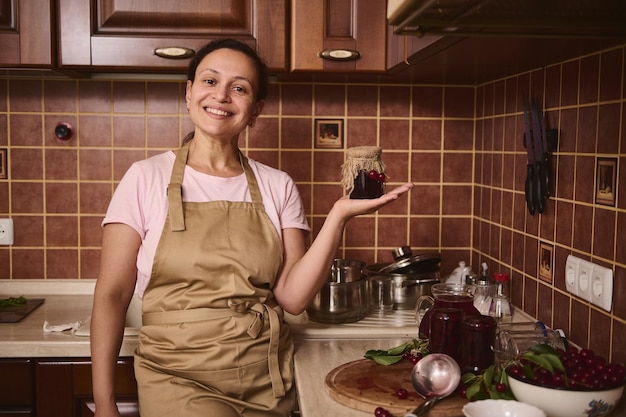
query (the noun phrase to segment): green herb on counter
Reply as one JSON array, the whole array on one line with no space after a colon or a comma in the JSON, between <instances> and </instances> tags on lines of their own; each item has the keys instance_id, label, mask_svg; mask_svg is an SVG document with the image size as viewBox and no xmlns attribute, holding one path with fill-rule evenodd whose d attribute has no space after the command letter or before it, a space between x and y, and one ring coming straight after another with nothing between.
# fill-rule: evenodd
<instances>
[{"instance_id":1,"label":"green herb on counter","mask_svg":"<svg viewBox=\"0 0 626 417\"><path fill-rule=\"evenodd\" d=\"M387 350L368 350L363 357L373 360L377 363L383 365L392 365L399 362L404 358L410 356L423 355L427 354L428 340L421 340L413 339L413 340Z\"/></svg>"},{"instance_id":2,"label":"green herb on counter","mask_svg":"<svg viewBox=\"0 0 626 417\"><path fill-rule=\"evenodd\" d=\"M20 297L11 297L4 299L0 299L0 308L15 307L20 306L26 304L26 299L22 296Z\"/></svg>"}]
</instances>

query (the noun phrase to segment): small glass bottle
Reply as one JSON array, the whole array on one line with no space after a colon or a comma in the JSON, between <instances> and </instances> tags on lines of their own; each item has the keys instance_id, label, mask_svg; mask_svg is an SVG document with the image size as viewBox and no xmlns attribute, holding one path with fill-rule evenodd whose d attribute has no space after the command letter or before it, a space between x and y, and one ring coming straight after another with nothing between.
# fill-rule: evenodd
<instances>
[{"instance_id":1,"label":"small glass bottle","mask_svg":"<svg viewBox=\"0 0 626 417\"><path fill-rule=\"evenodd\" d=\"M492 299L489 311L489 315L496 318L500 322L510 322L512 318L512 310L507 293L508 292L507 283L509 275L505 273L495 273L494 277L498 285L496 294Z\"/></svg>"},{"instance_id":2,"label":"small glass bottle","mask_svg":"<svg viewBox=\"0 0 626 417\"><path fill-rule=\"evenodd\" d=\"M474 298L474 304L478 311L483 315L489 315L489 311L494 294L495 295L497 288L497 284L492 284L489 280L487 273L488 267L484 261L481 266L481 276L478 278L476 290Z\"/></svg>"},{"instance_id":3,"label":"small glass bottle","mask_svg":"<svg viewBox=\"0 0 626 417\"><path fill-rule=\"evenodd\" d=\"M372 199L380 197L384 194L384 186L386 178L384 171L386 167L379 157L382 151L381 147L369 146L361 146L348 149L346 162L342 165L342 185L351 199Z\"/></svg>"}]
</instances>

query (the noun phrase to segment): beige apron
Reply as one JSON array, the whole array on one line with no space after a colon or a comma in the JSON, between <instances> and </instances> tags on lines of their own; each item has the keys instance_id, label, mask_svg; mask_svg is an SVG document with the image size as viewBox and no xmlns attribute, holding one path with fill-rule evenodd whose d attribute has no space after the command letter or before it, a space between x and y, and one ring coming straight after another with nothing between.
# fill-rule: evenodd
<instances>
[{"instance_id":1,"label":"beige apron","mask_svg":"<svg viewBox=\"0 0 626 417\"><path fill-rule=\"evenodd\" d=\"M293 349L289 327L284 324L282 310L276 303L271 292L282 263L282 246L277 231L265 211L256 179L245 157L239 155L247 180L252 202L183 202L181 186L189 149L187 143L177 153L168 190L168 214L155 256L151 278L143 297L143 324L135 357L135 369L139 390L140 414L144 417L167 416L288 416L294 404L293 373L292 367Z\"/></svg>"}]
</instances>

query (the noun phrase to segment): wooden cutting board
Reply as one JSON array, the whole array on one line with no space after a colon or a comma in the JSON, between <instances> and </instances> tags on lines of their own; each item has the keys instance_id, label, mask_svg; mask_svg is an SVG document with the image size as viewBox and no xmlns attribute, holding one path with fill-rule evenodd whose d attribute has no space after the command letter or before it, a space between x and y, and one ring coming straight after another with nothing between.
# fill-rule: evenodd
<instances>
[{"instance_id":1,"label":"wooden cutting board","mask_svg":"<svg viewBox=\"0 0 626 417\"><path fill-rule=\"evenodd\" d=\"M0 308L0 323L17 323L33 311L43 303L45 299L41 298L42 299L36 298L38 299L27 299L25 304L19 306L15 306Z\"/></svg>"},{"instance_id":2,"label":"wooden cutting board","mask_svg":"<svg viewBox=\"0 0 626 417\"><path fill-rule=\"evenodd\" d=\"M410 377L413 366L409 361L402 361L393 365L385 366L368 359L363 359L350 362L333 369L326 377L325 384L329 396L334 400L349 407L374 414L374 410L378 407L382 407L396 416L404 416L407 412L412 412L425 400L417 394L412 386ZM453 393L451 396L438 402L427 416L434 417L463 417L462 408L468 401L460 397L457 393ZM405 399L398 399L396 392L397 388L405 388L410 395Z\"/></svg>"}]
</instances>

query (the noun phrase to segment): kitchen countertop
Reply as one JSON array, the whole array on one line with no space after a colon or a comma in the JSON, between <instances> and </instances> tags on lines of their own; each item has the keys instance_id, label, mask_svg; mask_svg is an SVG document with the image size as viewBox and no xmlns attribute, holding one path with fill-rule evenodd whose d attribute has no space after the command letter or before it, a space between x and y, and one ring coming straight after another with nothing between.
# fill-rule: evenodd
<instances>
[{"instance_id":1,"label":"kitchen countertop","mask_svg":"<svg viewBox=\"0 0 626 417\"><path fill-rule=\"evenodd\" d=\"M398 311L382 319L375 316L369 316L359 322L338 325L309 322L306 315L286 317L291 326L295 344L295 374L300 410L303 417L333 416L352 417L364 417L374 415L347 407L331 399L326 392L324 381L327 374L340 365L362 358L367 349L389 349L415 337L417 330L411 311ZM68 331L45 333L42 326L46 320L52 325L87 321L91 313L95 280L66 280L62 282L46 280L20 280L20 282L0 282L0 298L24 296L28 298L45 298L45 302L18 323L0 323L0 357L90 357L89 338L77 336ZM123 357L132 357L137 344L137 336L125 336L119 354ZM619 408L609 416L614 417L626 415L626 400L622 399ZM529 316L521 314L516 321L531 320Z\"/></svg>"},{"instance_id":2,"label":"kitchen countertop","mask_svg":"<svg viewBox=\"0 0 626 417\"><path fill-rule=\"evenodd\" d=\"M44 298L45 302L18 323L0 323L0 357L90 357L89 337L75 335L68 331L47 333L42 330L44 322L54 325L82 322L87 323L91 313L95 280L63 280L63 282L46 280L21 280L17 282L0 282L0 298L24 296L28 298ZM357 339L378 337L372 334L372 326L379 328L386 337L398 337L413 338L417 328L413 321L413 313L408 311L399 311L381 319L372 315L356 323L338 324L326 324L311 322L305 314L298 316L287 315L286 320L290 323L294 339ZM124 338L119 356L132 356L137 343L137 338L131 335Z\"/></svg>"}]
</instances>

